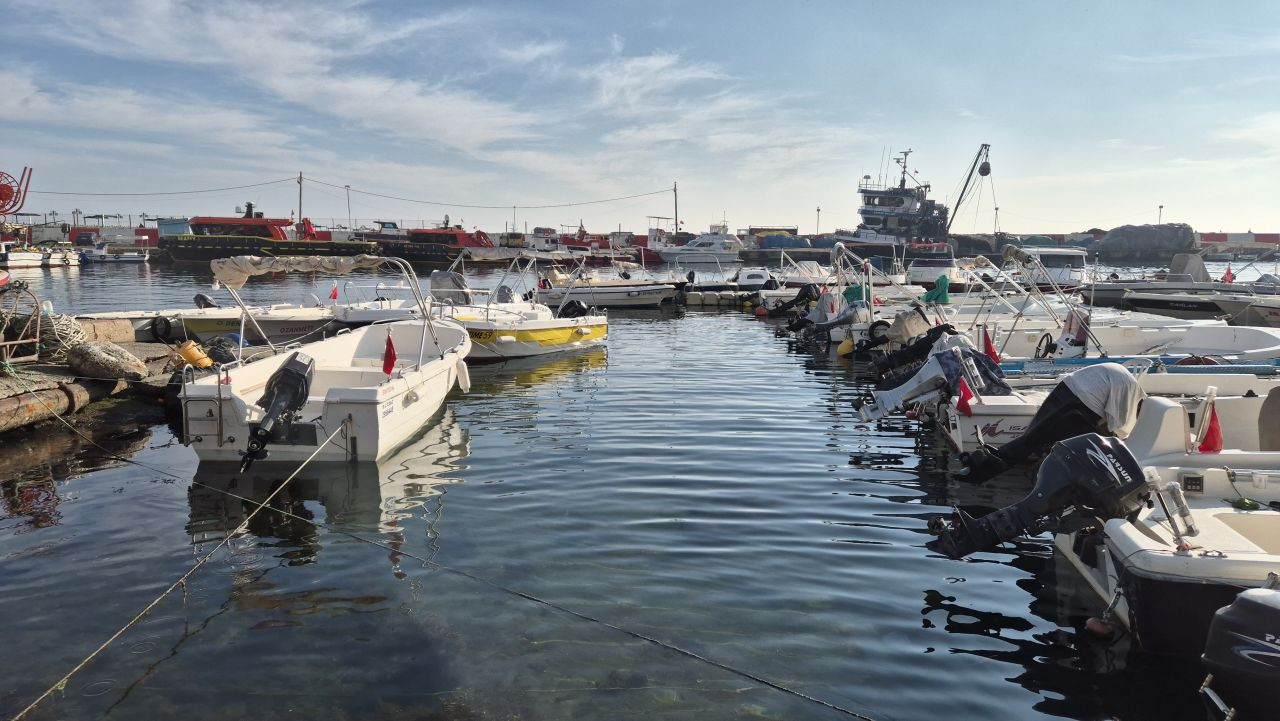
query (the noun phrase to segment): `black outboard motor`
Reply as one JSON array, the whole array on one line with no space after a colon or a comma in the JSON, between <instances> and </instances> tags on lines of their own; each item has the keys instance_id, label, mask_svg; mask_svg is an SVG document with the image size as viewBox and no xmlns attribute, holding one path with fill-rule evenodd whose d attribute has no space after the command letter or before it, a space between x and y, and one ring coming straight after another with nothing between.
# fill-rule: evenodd
<instances>
[{"instance_id":1,"label":"black outboard motor","mask_svg":"<svg viewBox=\"0 0 1280 721\"><path fill-rule=\"evenodd\" d=\"M203 293L199 293L194 296L194 303L198 309L216 308L220 307L211 297Z\"/></svg>"},{"instance_id":2,"label":"black outboard motor","mask_svg":"<svg viewBox=\"0 0 1280 721\"><path fill-rule=\"evenodd\" d=\"M782 303L767 312L770 317L779 317L786 314L796 307L807 308L808 302L815 301L820 297L820 292L816 284L805 284L793 299Z\"/></svg>"},{"instance_id":3,"label":"black outboard motor","mask_svg":"<svg viewBox=\"0 0 1280 721\"><path fill-rule=\"evenodd\" d=\"M1211 710L1229 719L1232 708L1241 720L1274 718L1280 706L1280 588L1256 588L1242 591L1231 604L1218 610L1211 623L1205 650L1202 659L1208 674L1200 690Z\"/></svg>"},{"instance_id":4,"label":"black outboard motor","mask_svg":"<svg viewBox=\"0 0 1280 721\"><path fill-rule=\"evenodd\" d=\"M560 308L557 314L559 318L576 318L586 316L589 312L589 308L583 301L574 299L567 302Z\"/></svg>"},{"instance_id":5,"label":"black outboard motor","mask_svg":"<svg viewBox=\"0 0 1280 721\"><path fill-rule=\"evenodd\" d=\"M264 394L255 404L266 410L263 420L251 430L249 443L240 468L241 472L247 471L255 460L265 460L269 454L265 447L270 441L288 438L288 429L293 420L293 416L305 406L314 372L315 362L311 357L295 351L268 380Z\"/></svg>"},{"instance_id":6,"label":"black outboard motor","mask_svg":"<svg viewBox=\"0 0 1280 721\"><path fill-rule=\"evenodd\" d=\"M948 323L930 328L923 336L904 347L873 360L873 367L880 378L884 378L887 374L897 368L926 361L934 345L943 334L956 335L957 331L953 325Z\"/></svg>"},{"instance_id":7,"label":"black outboard motor","mask_svg":"<svg viewBox=\"0 0 1280 721\"><path fill-rule=\"evenodd\" d=\"M1095 434L1086 434L1057 443L1041 465L1032 492L1023 500L977 519L958 508L949 518L940 516L930 520L930 530L939 537L925 545L955 560L991 548L1024 534L1036 534L1046 530L1061 531L1079 530L1094 520L1126 517L1142 509L1149 492L1142 469L1132 454L1120 440Z\"/></svg>"},{"instance_id":8,"label":"black outboard motor","mask_svg":"<svg viewBox=\"0 0 1280 721\"><path fill-rule=\"evenodd\" d=\"M954 475L957 481L976 484L984 482L1049 449L1055 442L1086 433L1105 433L1109 431L1105 420L1086 406L1065 383L1060 382L1048 395L1022 434L998 449L984 444L963 459L967 469Z\"/></svg>"}]
</instances>

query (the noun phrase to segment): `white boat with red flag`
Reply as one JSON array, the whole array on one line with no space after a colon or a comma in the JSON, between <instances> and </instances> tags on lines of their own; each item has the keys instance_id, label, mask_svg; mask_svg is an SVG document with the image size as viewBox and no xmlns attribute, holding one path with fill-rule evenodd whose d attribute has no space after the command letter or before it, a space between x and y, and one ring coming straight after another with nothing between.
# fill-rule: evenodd
<instances>
[{"instance_id":1,"label":"white boat with red flag","mask_svg":"<svg viewBox=\"0 0 1280 721\"><path fill-rule=\"evenodd\" d=\"M317 461L377 461L397 449L429 425L454 385L468 391L469 379L465 358L472 347L467 331L456 323L432 318L415 273L405 260L373 256L267 258L242 256L212 261L214 274L244 308L236 291L253 275L285 271L346 273L358 268L389 267L400 271L420 307L414 318L369 325L294 349L271 347L266 356L240 359L201 371L189 365L183 372L180 395L183 441L206 461L238 461L246 468L258 459L298 462L314 457ZM245 319L252 324L254 318L245 307Z\"/></svg>"}]
</instances>

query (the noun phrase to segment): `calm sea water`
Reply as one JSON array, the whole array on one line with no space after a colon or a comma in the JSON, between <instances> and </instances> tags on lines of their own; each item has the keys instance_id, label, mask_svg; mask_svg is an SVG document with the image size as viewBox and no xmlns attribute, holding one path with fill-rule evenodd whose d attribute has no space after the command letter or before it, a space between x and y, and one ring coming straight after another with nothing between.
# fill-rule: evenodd
<instances>
[{"instance_id":1,"label":"calm sea water","mask_svg":"<svg viewBox=\"0 0 1280 721\"><path fill-rule=\"evenodd\" d=\"M1076 631L1093 607L1041 538L958 562L927 551L926 519L956 503L990 507L1017 500L1026 490L1016 482L977 490L947 484L940 441L911 420L860 423L851 405L863 392L854 367L819 348L794 345L777 327L739 312L611 312L609 348L534 364L474 368L471 392L451 394L437 423L399 455L377 466L310 466L253 525L47 702L31 718L262 719L841 719L849 715L761 684L731 668L875 719L1199 719L1196 664L1125 656L1125 647L1087 643ZM0 714L9 717L60 677L216 545L253 507L233 496L262 500L288 472L263 464L244 476L199 463L163 426L121 424L102 436L105 445L157 470L119 463L81 442L67 460L60 440L39 448L44 431L4 440L0 537ZM209 277L165 268L87 268L76 271L20 271L64 312L187 305ZM329 292L326 279L282 278L252 280L244 294L254 302L287 302ZM713 665L638 638L619 628L695 653Z\"/></svg>"}]
</instances>

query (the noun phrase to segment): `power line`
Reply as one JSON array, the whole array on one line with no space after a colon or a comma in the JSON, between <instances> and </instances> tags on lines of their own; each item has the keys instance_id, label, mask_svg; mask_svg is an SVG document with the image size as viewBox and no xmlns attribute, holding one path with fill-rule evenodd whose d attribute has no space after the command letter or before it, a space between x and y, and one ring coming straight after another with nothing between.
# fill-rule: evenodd
<instances>
[{"instance_id":1,"label":"power line","mask_svg":"<svg viewBox=\"0 0 1280 721\"><path fill-rule=\"evenodd\" d=\"M259 187L287 182L297 182L295 177L281 179L252 184L209 189L177 191L117 193L94 193L59 191L46 191L30 190L31 194L40 194L72 196L118 197L127 196L162 196L200 194Z\"/></svg>"},{"instance_id":2,"label":"power line","mask_svg":"<svg viewBox=\"0 0 1280 721\"><path fill-rule=\"evenodd\" d=\"M649 192L611 198L595 200L541 205L485 205L454 203L438 201L414 199L367 191L317 180L313 178L304 178L304 180L310 182L341 190L348 190L353 193L411 203L449 207L472 209L498 209L502 210L517 209L546 209L561 208L606 203L670 193L671 189L663 189Z\"/></svg>"}]
</instances>

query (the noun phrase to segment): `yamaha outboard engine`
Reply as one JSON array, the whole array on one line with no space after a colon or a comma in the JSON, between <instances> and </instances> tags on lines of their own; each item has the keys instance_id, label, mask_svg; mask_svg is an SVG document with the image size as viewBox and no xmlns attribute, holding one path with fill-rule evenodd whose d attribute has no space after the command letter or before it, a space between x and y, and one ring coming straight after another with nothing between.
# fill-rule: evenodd
<instances>
[{"instance_id":1,"label":"yamaha outboard engine","mask_svg":"<svg viewBox=\"0 0 1280 721\"><path fill-rule=\"evenodd\" d=\"M254 461L266 459L268 455L266 447L269 442L288 439L288 431L294 416L305 405L314 373L315 362L312 358L299 352L294 352L267 381L265 392L256 404L266 410L262 421L251 428L249 443L240 468L241 472L246 471Z\"/></svg>"},{"instance_id":2,"label":"yamaha outboard engine","mask_svg":"<svg viewBox=\"0 0 1280 721\"><path fill-rule=\"evenodd\" d=\"M576 318L586 316L589 312L589 308L583 301L574 299L567 302L559 309L557 316L561 318Z\"/></svg>"},{"instance_id":3,"label":"yamaha outboard engine","mask_svg":"<svg viewBox=\"0 0 1280 721\"><path fill-rule=\"evenodd\" d=\"M1057 443L1041 465L1032 492L1023 500L980 518L975 518L959 508L949 517L936 517L930 521L930 530L939 537L928 543L927 547L956 559L991 548L1019 536L1047 531L1073 531L1084 527L1094 520L1127 517L1141 509L1150 493L1142 469L1128 448L1117 439L1091 433Z\"/></svg>"},{"instance_id":4,"label":"yamaha outboard engine","mask_svg":"<svg viewBox=\"0 0 1280 721\"><path fill-rule=\"evenodd\" d=\"M199 293L194 296L194 303L198 309L216 308L220 307L211 297L203 293Z\"/></svg>"},{"instance_id":5,"label":"yamaha outboard engine","mask_svg":"<svg viewBox=\"0 0 1280 721\"><path fill-rule=\"evenodd\" d=\"M1212 620L1202 660L1208 673L1200 691L1213 710L1227 718L1254 719L1274 718L1280 706L1280 622L1280 587L1246 589L1229 605L1218 610Z\"/></svg>"}]
</instances>

